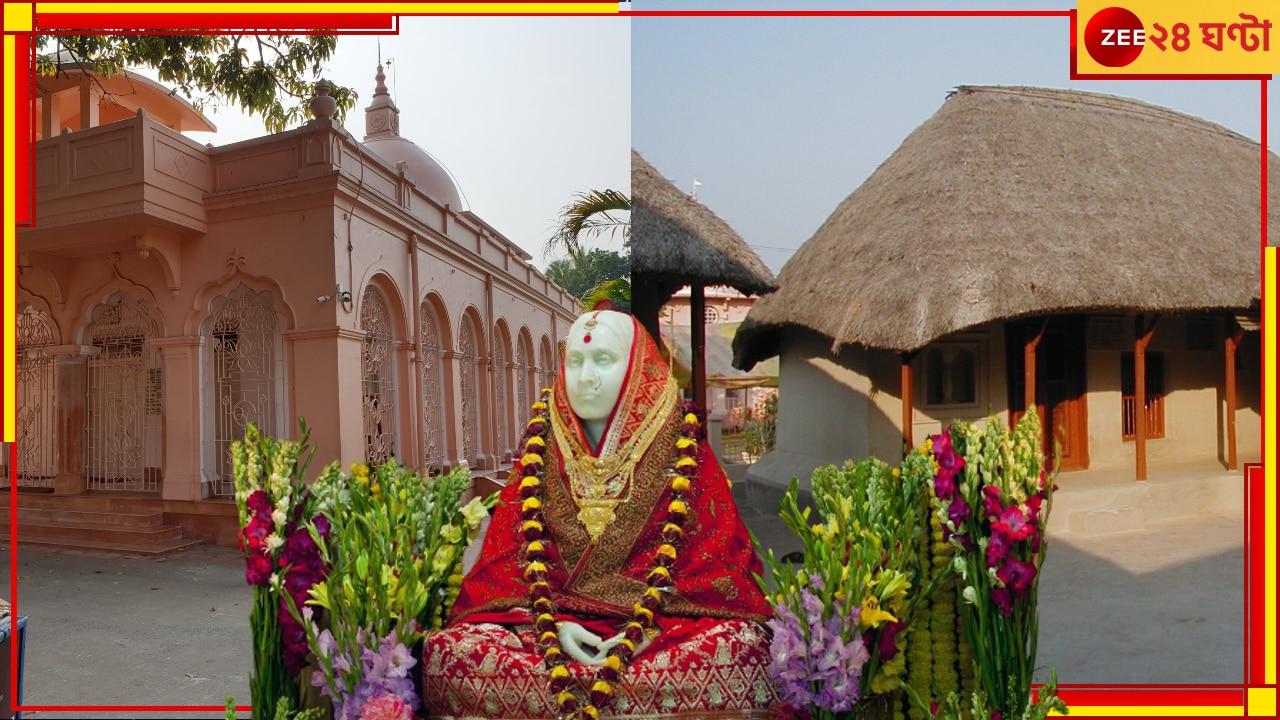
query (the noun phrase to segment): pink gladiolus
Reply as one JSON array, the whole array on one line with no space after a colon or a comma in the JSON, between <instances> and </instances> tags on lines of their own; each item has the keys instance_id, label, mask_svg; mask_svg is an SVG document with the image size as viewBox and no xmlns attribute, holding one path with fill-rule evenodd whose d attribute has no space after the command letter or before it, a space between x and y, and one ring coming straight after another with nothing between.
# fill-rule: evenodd
<instances>
[{"instance_id":1,"label":"pink gladiolus","mask_svg":"<svg viewBox=\"0 0 1280 720\"><path fill-rule=\"evenodd\" d=\"M992 523L992 529L998 533L1003 533L1011 540L1017 541L1026 539L1031 536L1035 529L1033 525L1027 522L1027 518L1017 506L1010 506L1002 510L998 519Z\"/></svg>"},{"instance_id":2,"label":"pink gladiolus","mask_svg":"<svg viewBox=\"0 0 1280 720\"><path fill-rule=\"evenodd\" d=\"M1015 598L1026 597L1030 590L1030 586L1036 575L1036 568L1033 564L1022 562L1013 557L1009 557L1001 568L997 572L997 578L1008 586Z\"/></svg>"},{"instance_id":3,"label":"pink gladiolus","mask_svg":"<svg viewBox=\"0 0 1280 720\"><path fill-rule=\"evenodd\" d=\"M990 518L994 518L999 516L1003 508L1001 501L1001 493L1000 489L994 486L984 486L981 491L984 510L985 515Z\"/></svg>"}]
</instances>

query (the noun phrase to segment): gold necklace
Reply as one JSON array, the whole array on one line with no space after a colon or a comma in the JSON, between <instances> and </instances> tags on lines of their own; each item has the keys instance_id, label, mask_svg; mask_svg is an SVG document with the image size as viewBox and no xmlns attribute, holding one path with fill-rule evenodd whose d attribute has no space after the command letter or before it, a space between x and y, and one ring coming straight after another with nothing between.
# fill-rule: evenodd
<instances>
[{"instance_id":1,"label":"gold necklace","mask_svg":"<svg viewBox=\"0 0 1280 720\"><path fill-rule=\"evenodd\" d=\"M609 651L608 657L597 669L584 699L576 692L559 640L549 577L553 540L545 528L541 500L545 478L546 424L556 425L556 414L548 412L550 390L543 389L540 401L533 405L533 419L528 423L522 444L525 452L518 466L521 477L522 517L521 535L525 538L523 575L529 586L529 592L538 640L550 679L549 690L561 717L567 720L600 720L600 710L613 704L615 689L643 636L656 634L655 618L674 582L671 572L677 557L677 548L685 539L684 528L690 512L685 498L698 474L697 456L700 425L691 408L687 408L675 447L676 457L669 486L672 499L667 508L661 531L661 543L653 554L653 563L646 580L646 589L633 607L632 618L622 626L623 639ZM654 414L664 420L668 413Z\"/></svg>"},{"instance_id":2,"label":"gold necklace","mask_svg":"<svg viewBox=\"0 0 1280 720\"><path fill-rule=\"evenodd\" d=\"M663 428L664 420L676 400L677 384L674 377L669 377L653 409L645 416L639 429L615 452L599 457L592 456L585 446L578 442L559 413L550 413L551 424L557 445L570 451L565 453L564 464L570 487L579 508L578 518L587 531L592 543L596 543L616 517L615 510L618 504L628 501L636 467Z\"/></svg>"}]
</instances>

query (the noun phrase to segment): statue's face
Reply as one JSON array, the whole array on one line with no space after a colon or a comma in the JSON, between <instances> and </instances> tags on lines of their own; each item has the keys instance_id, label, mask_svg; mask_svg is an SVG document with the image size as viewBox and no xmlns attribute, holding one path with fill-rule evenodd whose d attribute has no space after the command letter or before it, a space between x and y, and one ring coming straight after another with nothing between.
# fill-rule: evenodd
<instances>
[{"instance_id":1,"label":"statue's face","mask_svg":"<svg viewBox=\"0 0 1280 720\"><path fill-rule=\"evenodd\" d=\"M584 421L601 421L607 419L615 406L624 383L635 331L630 316L614 311L604 311L580 316L569 329L564 362L568 399L575 414ZM594 318L594 327L586 326Z\"/></svg>"}]
</instances>

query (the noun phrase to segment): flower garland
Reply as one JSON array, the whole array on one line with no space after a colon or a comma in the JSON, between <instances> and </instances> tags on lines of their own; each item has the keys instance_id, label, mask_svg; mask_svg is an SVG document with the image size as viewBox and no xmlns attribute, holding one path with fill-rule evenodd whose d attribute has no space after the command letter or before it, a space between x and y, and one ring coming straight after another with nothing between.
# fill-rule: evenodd
<instances>
[{"instance_id":1,"label":"flower garland","mask_svg":"<svg viewBox=\"0 0 1280 720\"><path fill-rule=\"evenodd\" d=\"M532 405L533 417L527 425L523 438L524 452L518 465L521 474L522 534L526 542L524 577L529 584L529 592L538 640L550 678L550 693L561 715L576 720L599 720L602 707L606 709L616 696L615 687L645 633L654 633L655 615L661 608L664 594L675 584L670 571L677 557L677 547L684 538L683 526L689 514L685 493L689 492L698 472L697 454L700 423L691 405L686 405L680 435L676 443L676 460L669 487L673 491L661 533L662 543L653 554L653 566L647 576L647 588L633 607L632 617L622 628L623 638L609 650L608 656L596 671L585 703L572 688L573 684L560 643L548 575L552 540L545 527L542 509L545 475L546 436L550 422L548 408L550 389L543 389L539 401Z\"/></svg>"}]
</instances>

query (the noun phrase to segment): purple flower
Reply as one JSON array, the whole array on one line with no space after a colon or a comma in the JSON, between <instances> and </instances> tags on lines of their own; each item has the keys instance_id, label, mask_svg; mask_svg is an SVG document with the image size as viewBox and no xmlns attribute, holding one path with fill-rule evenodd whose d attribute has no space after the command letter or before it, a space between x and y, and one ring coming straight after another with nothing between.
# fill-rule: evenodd
<instances>
[{"instance_id":1,"label":"purple flower","mask_svg":"<svg viewBox=\"0 0 1280 720\"><path fill-rule=\"evenodd\" d=\"M970 517L971 511L969 505L965 502L963 498L958 495L952 499L948 509L949 518L958 530L964 521Z\"/></svg>"},{"instance_id":2,"label":"purple flower","mask_svg":"<svg viewBox=\"0 0 1280 720\"><path fill-rule=\"evenodd\" d=\"M1016 505L1012 505L1003 509L1000 513L997 520L992 523L992 529L997 533L1003 533L1012 541L1024 540L1031 536L1035 529L1028 521L1026 517Z\"/></svg>"},{"instance_id":3,"label":"purple flower","mask_svg":"<svg viewBox=\"0 0 1280 720\"><path fill-rule=\"evenodd\" d=\"M823 605L806 588L802 588L800 598L807 619L812 616L807 635L798 617L792 608L782 605L775 606L773 619L767 622L774 634L770 649L770 673L778 683L783 700L797 707L814 707L839 712L850 710L860 697L860 680L862 668L870 656L858 627L860 608L854 608L847 618L836 615L823 619Z\"/></svg>"},{"instance_id":4,"label":"purple flower","mask_svg":"<svg viewBox=\"0 0 1280 720\"><path fill-rule=\"evenodd\" d=\"M1012 610L1012 601L1009 588L1005 587L996 587L991 590L990 595L990 600L1000 608L1004 618L1011 618Z\"/></svg>"},{"instance_id":5,"label":"purple flower","mask_svg":"<svg viewBox=\"0 0 1280 720\"><path fill-rule=\"evenodd\" d=\"M1009 557L1001 568L997 572L997 578L1009 587L1016 598L1023 598L1027 596L1030 590L1030 586L1036 575L1036 568L1033 564L1022 562L1013 557Z\"/></svg>"},{"instance_id":6,"label":"purple flower","mask_svg":"<svg viewBox=\"0 0 1280 720\"><path fill-rule=\"evenodd\" d=\"M894 658L899 652L896 642L897 635L905 628L905 624L900 621L895 621L885 625L881 632L878 646L879 656L883 662L888 662Z\"/></svg>"},{"instance_id":7,"label":"purple flower","mask_svg":"<svg viewBox=\"0 0 1280 720\"><path fill-rule=\"evenodd\" d=\"M948 475L940 471L934 478L933 481L935 495L941 500L948 500L957 496L957 487L955 482L954 475Z\"/></svg>"},{"instance_id":8,"label":"purple flower","mask_svg":"<svg viewBox=\"0 0 1280 720\"><path fill-rule=\"evenodd\" d=\"M1010 542L1003 533L995 533L990 537L986 552L987 567L997 567L1008 555L1010 548Z\"/></svg>"},{"instance_id":9,"label":"purple flower","mask_svg":"<svg viewBox=\"0 0 1280 720\"><path fill-rule=\"evenodd\" d=\"M1001 501L1001 490L994 486L984 486L981 491L985 515L989 518L994 518L999 516L1003 508Z\"/></svg>"}]
</instances>

